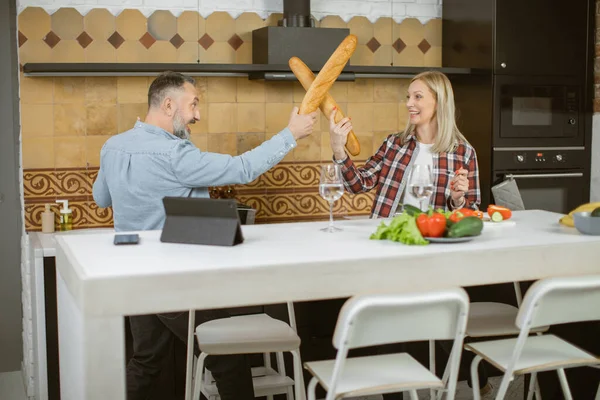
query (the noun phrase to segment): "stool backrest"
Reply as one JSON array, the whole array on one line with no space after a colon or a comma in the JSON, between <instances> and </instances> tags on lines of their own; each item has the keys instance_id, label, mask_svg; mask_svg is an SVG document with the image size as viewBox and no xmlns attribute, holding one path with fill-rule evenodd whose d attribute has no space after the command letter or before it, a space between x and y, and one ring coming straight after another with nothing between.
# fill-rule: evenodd
<instances>
[{"instance_id":1,"label":"stool backrest","mask_svg":"<svg viewBox=\"0 0 600 400\"><path fill-rule=\"evenodd\" d=\"M392 343L432 340L442 340L455 339L459 331L464 332L468 315L469 301L467 294L463 289L457 288L442 291L393 295L369 295L353 297L345 303L340 313L334 334L333 343L337 350L344 346L348 349Z\"/></svg>"},{"instance_id":2,"label":"stool backrest","mask_svg":"<svg viewBox=\"0 0 600 400\"><path fill-rule=\"evenodd\" d=\"M527 329L556 324L600 320L600 275L592 275L588 276L562 277L540 280L533 284L528 291L519 310L516 321L517 327Z\"/></svg>"}]
</instances>

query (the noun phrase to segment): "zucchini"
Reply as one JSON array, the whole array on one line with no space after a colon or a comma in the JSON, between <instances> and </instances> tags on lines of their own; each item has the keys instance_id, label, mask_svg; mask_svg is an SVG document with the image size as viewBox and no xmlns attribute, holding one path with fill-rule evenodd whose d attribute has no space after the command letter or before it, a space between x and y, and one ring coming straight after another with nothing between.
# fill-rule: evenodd
<instances>
[{"instance_id":1,"label":"zucchini","mask_svg":"<svg viewBox=\"0 0 600 400\"><path fill-rule=\"evenodd\" d=\"M591 216L594 217L600 217L600 207L598 207L592 211Z\"/></svg>"},{"instance_id":2,"label":"zucchini","mask_svg":"<svg viewBox=\"0 0 600 400\"><path fill-rule=\"evenodd\" d=\"M415 217L423 213L420 209L409 204L404 204L403 207L407 214L411 216L415 216Z\"/></svg>"},{"instance_id":3,"label":"zucchini","mask_svg":"<svg viewBox=\"0 0 600 400\"><path fill-rule=\"evenodd\" d=\"M483 228L483 222L477 217L473 216L469 216L462 219L450 227L448 233L448 237L456 238L468 236L477 236L482 232Z\"/></svg>"}]
</instances>

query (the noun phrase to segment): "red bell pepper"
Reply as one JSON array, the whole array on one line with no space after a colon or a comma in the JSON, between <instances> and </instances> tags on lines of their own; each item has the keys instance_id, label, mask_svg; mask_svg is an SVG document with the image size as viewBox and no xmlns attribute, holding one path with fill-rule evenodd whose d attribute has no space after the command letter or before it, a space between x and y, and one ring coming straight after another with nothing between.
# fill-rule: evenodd
<instances>
[{"instance_id":1,"label":"red bell pepper","mask_svg":"<svg viewBox=\"0 0 600 400\"><path fill-rule=\"evenodd\" d=\"M430 216L427 214L420 214L416 220L417 226L423 237L442 237L445 231L446 227L446 220L445 215L435 212Z\"/></svg>"}]
</instances>

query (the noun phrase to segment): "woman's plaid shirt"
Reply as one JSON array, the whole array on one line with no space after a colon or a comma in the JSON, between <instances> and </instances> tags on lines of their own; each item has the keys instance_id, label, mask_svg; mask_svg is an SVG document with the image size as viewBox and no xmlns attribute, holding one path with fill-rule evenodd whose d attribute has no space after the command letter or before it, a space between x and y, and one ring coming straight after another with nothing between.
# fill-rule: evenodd
<instances>
[{"instance_id":1,"label":"woman's plaid shirt","mask_svg":"<svg viewBox=\"0 0 600 400\"><path fill-rule=\"evenodd\" d=\"M371 211L371 218L388 217L393 212L402 189L406 186L405 172L410 171L411 161L417 142L414 135L409 136L408 140L403 145L399 136L394 134L387 137L376 153L365 163L364 167L358 168L349 157L339 162L342 166L341 170L347 190L352 193L367 192L377 186L377 192ZM462 167L468 171L469 191L465 194L466 202L465 206L476 209L480 206L481 198L477 159L475 150L470 144L461 142L453 153L433 153L433 166L434 190L430 203L435 208L450 209L450 184L455 172Z\"/></svg>"}]
</instances>

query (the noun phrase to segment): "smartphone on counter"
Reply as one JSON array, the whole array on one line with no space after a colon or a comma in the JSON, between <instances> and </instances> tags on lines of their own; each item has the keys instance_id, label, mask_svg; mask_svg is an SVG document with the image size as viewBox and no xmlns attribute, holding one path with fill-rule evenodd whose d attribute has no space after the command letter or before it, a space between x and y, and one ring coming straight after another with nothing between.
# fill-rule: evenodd
<instances>
[{"instance_id":1,"label":"smartphone on counter","mask_svg":"<svg viewBox=\"0 0 600 400\"><path fill-rule=\"evenodd\" d=\"M139 242L139 235L137 234L116 234L114 237L114 245L127 245L138 244Z\"/></svg>"}]
</instances>

